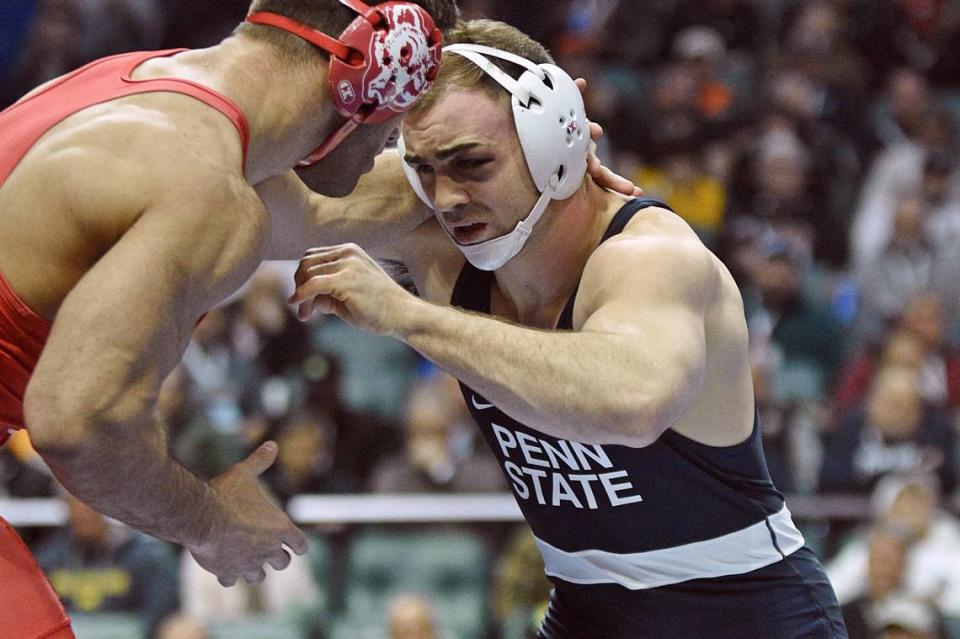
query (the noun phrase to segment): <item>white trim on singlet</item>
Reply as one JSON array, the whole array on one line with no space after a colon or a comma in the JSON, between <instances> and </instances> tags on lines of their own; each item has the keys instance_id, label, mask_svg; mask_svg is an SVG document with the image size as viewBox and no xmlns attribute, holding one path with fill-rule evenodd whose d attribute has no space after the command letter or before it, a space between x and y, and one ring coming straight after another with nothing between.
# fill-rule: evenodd
<instances>
[{"instance_id":1,"label":"white trim on singlet","mask_svg":"<svg viewBox=\"0 0 960 639\"><path fill-rule=\"evenodd\" d=\"M544 559L547 575L578 584L617 584L632 590L649 589L696 579L713 578L746 573L775 563L803 547L803 536L793 523L789 510L784 506L779 512L749 527L714 538L673 547L638 553L622 554L593 549L568 553L537 538L536 542Z\"/></svg>"}]
</instances>

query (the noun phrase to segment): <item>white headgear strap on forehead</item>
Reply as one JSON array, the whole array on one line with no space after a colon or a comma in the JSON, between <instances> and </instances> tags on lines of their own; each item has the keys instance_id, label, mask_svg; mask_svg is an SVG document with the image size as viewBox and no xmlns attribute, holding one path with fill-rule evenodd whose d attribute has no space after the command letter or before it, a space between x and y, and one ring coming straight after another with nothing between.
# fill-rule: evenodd
<instances>
[{"instance_id":1,"label":"white headgear strap on forehead","mask_svg":"<svg viewBox=\"0 0 960 639\"><path fill-rule=\"evenodd\" d=\"M534 64L524 58L493 48L480 45L454 45L447 46L444 51L458 54L472 62L498 83L525 106L529 107L532 96L530 90L525 88L516 80L484 56L489 55L506 60L523 67L536 74L541 80L545 78L545 74Z\"/></svg>"},{"instance_id":2,"label":"white headgear strap on forehead","mask_svg":"<svg viewBox=\"0 0 960 639\"><path fill-rule=\"evenodd\" d=\"M471 263L482 270L496 270L519 253L551 200L561 200L572 196L580 186L586 173L586 162L590 141L586 116L581 93L573 79L560 68L551 64L538 64L509 52L481 45L469 44L454 44L444 47L444 52L460 55L475 64L511 94L511 101L517 133L533 181L541 196L531 211L509 234L484 242L471 245L457 245ZM402 161L405 173L418 196L430 207L434 208L415 170ZM526 70L517 81L491 61L488 57L496 57L521 66ZM406 150L401 137L398 146L402 157Z\"/></svg>"}]
</instances>

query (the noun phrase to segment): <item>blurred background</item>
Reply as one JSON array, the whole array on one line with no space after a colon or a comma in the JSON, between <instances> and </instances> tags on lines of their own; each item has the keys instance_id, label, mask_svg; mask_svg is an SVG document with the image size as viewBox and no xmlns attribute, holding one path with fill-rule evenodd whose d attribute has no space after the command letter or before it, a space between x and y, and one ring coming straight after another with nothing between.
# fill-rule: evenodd
<instances>
[{"instance_id":1,"label":"blurred background","mask_svg":"<svg viewBox=\"0 0 960 639\"><path fill-rule=\"evenodd\" d=\"M587 112L607 130L599 150L605 162L683 215L734 274L746 302L757 396L769 466L809 543L823 558L849 621L851 637L960 638L960 524L958 518L960 340L960 0L459 0L465 16L504 19L546 44L571 74L588 78ZM80 639L318 639L519 639L533 636L549 591L539 556L497 466L466 412L455 382L400 343L359 333L333 318L301 325L282 301L292 285L290 264L270 264L238 296L203 320L181 367L166 381L161 406L176 457L201 477L215 476L269 437L281 443L280 459L265 477L276 495L312 534L311 554L258 586L223 589L178 549L126 529L63 495L21 434L0 451L0 513L18 526L75 618ZM0 0L0 108L40 83L98 57L127 50L207 46L226 36L245 14L248 0Z\"/></svg>"}]
</instances>

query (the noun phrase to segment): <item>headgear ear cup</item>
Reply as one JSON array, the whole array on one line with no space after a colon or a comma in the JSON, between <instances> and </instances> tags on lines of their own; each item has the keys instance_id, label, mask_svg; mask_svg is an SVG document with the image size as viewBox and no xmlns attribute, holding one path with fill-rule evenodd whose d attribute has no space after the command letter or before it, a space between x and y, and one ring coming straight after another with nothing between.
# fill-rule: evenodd
<instances>
[{"instance_id":1,"label":"headgear ear cup","mask_svg":"<svg viewBox=\"0 0 960 639\"><path fill-rule=\"evenodd\" d=\"M529 90L537 104L522 105L515 95L512 101L517 132L531 174L538 189L552 191L552 199L567 199L578 190L586 173L590 139L587 119L581 92L572 78L560 68L551 64L543 64L538 67L546 74L543 80L538 74L528 71L521 75L518 81L521 86Z\"/></svg>"},{"instance_id":2,"label":"headgear ear cup","mask_svg":"<svg viewBox=\"0 0 960 639\"><path fill-rule=\"evenodd\" d=\"M358 0L338 0L343 4L360 14L341 34L339 38L334 38L284 16L268 12L254 12L247 17L248 22L276 27L300 37L330 54L329 87L331 102L347 120L326 139L300 166L310 166L325 156L361 123L381 123L408 110L430 86L438 73L442 54L442 34L429 14L420 6L407 2L388 2L371 7Z\"/></svg>"}]
</instances>

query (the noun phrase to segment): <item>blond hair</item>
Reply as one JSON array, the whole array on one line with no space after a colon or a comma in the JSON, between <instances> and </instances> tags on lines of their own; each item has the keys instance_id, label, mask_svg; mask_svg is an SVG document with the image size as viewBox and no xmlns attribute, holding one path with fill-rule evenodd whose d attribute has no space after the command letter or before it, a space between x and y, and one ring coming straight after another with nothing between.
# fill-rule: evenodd
<instances>
[{"instance_id":1,"label":"blond hair","mask_svg":"<svg viewBox=\"0 0 960 639\"><path fill-rule=\"evenodd\" d=\"M553 58L545 47L514 27L499 21L482 19L460 22L445 34L445 44L478 44L506 51L527 59L536 64L554 63ZM495 97L503 93L502 87L474 63L459 55L445 52L439 76L433 86L414 108L414 112L430 109L450 88L467 89L480 88ZM512 63L495 58L488 58L513 78L518 78L525 69Z\"/></svg>"}]
</instances>

